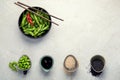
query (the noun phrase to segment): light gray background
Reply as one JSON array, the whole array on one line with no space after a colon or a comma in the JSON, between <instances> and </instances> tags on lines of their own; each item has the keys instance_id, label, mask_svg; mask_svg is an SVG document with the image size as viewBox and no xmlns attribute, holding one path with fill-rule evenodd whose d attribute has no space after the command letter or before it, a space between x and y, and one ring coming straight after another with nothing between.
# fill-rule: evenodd
<instances>
[{"instance_id":1,"label":"light gray background","mask_svg":"<svg viewBox=\"0 0 120 80\"><path fill-rule=\"evenodd\" d=\"M120 55L120 0L17 0L23 2L32 6L38 6L42 7L52 14L64 19L66 21L62 22L53 19L53 22L54 21L60 24L60 26L57 26L53 24L51 29L49 33L45 36L43 38L37 39L36 40L25 37L20 31L18 27L18 20L20 15L23 10L23 9L13 4L16 0L0 0L0 80L71 80L71 76L68 75L64 72L63 65L64 58L69 54L73 54L77 59L79 62L79 67L77 72L73 75L72 76L72 80L120 80L120 61L119 63ZM32 62L32 67L27 75L25 76L19 73L11 71L11 69L9 69L8 64L11 61L18 60L21 55L26 54L31 58ZM95 55L98 54L103 55L106 60L106 64L104 72L104 74L97 78L92 76L89 72L90 65L89 65L91 57ZM40 58L45 55L51 55L54 59L54 65L50 73L48 74L44 73L40 68L39 63Z\"/></svg>"}]
</instances>

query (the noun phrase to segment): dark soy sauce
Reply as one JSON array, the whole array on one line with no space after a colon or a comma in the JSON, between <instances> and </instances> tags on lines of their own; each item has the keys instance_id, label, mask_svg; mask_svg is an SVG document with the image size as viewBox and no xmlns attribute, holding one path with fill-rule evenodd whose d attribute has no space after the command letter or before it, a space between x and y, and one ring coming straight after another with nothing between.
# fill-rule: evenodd
<instances>
[{"instance_id":1,"label":"dark soy sauce","mask_svg":"<svg viewBox=\"0 0 120 80\"><path fill-rule=\"evenodd\" d=\"M103 72L98 72L96 71L101 71L102 70L104 66L104 62L103 61L99 59L96 59L91 62L92 67L91 68L91 72L93 76L98 76ZM93 68L94 68L94 69L93 70Z\"/></svg>"},{"instance_id":2,"label":"dark soy sauce","mask_svg":"<svg viewBox=\"0 0 120 80\"><path fill-rule=\"evenodd\" d=\"M47 56L43 58L41 62L42 67L45 69L50 69L52 67L53 63L53 61L51 57Z\"/></svg>"}]
</instances>

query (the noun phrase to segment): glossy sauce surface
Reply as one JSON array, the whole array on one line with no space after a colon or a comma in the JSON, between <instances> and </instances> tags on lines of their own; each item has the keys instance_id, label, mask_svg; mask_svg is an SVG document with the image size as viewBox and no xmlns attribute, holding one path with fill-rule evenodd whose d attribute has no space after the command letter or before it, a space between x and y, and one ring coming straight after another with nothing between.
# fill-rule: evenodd
<instances>
[{"instance_id":1,"label":"glossy sauce surface","mask_svg":"<svg viewBox=\"0 0 120 80\"><path fill-rule=\"evenodd\" d=\"M50 69L52 67L53 63L53 61L51 57L50 57L47 56L43 58L41 62L42 67L46 69Z\"/></svg>"}]
</instances>

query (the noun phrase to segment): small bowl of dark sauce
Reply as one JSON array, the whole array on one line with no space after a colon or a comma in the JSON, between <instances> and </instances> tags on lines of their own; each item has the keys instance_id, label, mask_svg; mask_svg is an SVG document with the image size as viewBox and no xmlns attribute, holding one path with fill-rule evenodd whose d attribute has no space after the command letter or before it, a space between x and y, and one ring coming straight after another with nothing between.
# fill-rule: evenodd
<instances>
[{"instance_id":1,"label":"small bowl of dark sauce","mask_svg":"<svg viewBox=\"0 0 120 80\"><path fill-rule=\"evenodd\" d=\"M105 64L105 60L104 57L103 57L100 55L96 55L92 57L90 63L91 61L91 72L93 76L98 76L103 72Z\"/></svg>"},{"instance_id":2,"label":"small bowl of dark sauce","mask_svg":"<svg viewBox=\"0 0 120 80\"><path fill-rule=\"evenodd\" d=\"M43 71L48 72L50 71L52 67L54 62L53 63L53 58L52 57L47 55L47 56L42 57L42 59L40 61L41 67Z\"/></svg>"}]
</instances>

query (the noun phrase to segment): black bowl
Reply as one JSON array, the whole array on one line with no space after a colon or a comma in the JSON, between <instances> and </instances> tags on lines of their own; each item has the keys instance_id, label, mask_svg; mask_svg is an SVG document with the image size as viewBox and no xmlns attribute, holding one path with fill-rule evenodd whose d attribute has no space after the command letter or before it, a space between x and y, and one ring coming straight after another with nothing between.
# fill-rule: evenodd
<instances>
[{"instance_id":1,"label":"black bowl","mask_svg":"<svg viewBox=\"0 0 120 80\"><path fill-rule=\"evenodd\" d=\"M19 26L19 28L24 35L31 38L39 38L47 34L51 28L51 22L50 22L49 29L48 30L44 30L46 31L41 35L36 37L30 36L32 35L25 34L21 26L20 25L22 21L22 17L24 13L26 13L27 10L24 10L21 14L19 18L18 24ZM46 13L48 14L49 18L49 20L51 20L51 17L50 17L48 12L44 9L40 7L31 7L34 8L41 10ZM29 8L30 10L35 11L33 9Z\"/></svg>"},{"instance_id":2,"label":"black bowl","mask_svg":"<svg viewBox=\"0 0 120 80\"><path fill-rule=\"evenodd\" d=\"M40 61L41 68L46 72L49 72L53 66L54 62L53 58L50 56L47 55L43 57L42 58Z\"/></svg>"}]
</instances>

